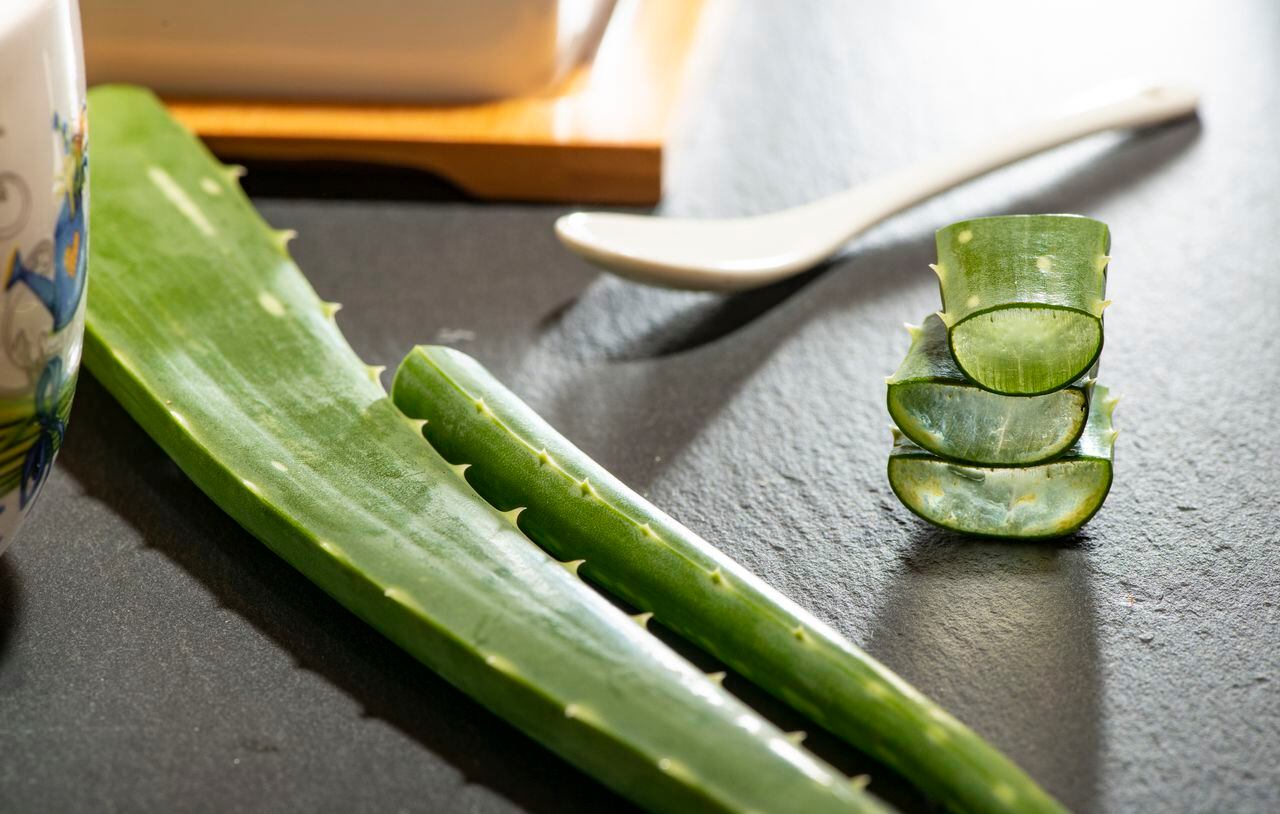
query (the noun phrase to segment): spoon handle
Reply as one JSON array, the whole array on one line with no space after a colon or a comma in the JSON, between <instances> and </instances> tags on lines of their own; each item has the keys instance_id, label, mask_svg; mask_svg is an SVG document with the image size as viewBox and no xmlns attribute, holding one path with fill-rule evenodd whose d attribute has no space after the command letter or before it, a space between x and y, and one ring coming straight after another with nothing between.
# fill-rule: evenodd
<instances>
[{"instance_id":1,"label":"spoon handle","mask_svg":"<svg viewBox=\"0 0 1280 814\"><path fill-rule=\"evenodd\" d=\"M1107 130L1146 127L1190 115L1196 111L1199 94L1187 88L1170 85L1130 86L1118 99L1113 91L1107 98L1060 116L1028 125L982 143L953 151L850 190L810 204L815 215L820 208L838 217L847 230L841 243L887 217L966 181L1022 159L1086 136Z\"/></svg>"}]
</instances>

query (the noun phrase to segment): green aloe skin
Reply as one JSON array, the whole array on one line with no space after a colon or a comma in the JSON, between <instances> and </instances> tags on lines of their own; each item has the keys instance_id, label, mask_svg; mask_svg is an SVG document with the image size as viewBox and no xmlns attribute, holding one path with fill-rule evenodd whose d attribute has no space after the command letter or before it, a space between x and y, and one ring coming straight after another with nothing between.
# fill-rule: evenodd
<instances>
[{"instance_id":1,"label":"green aloe skin","mask_svg":"<svg viewBox=\"0 0 1280 814\"><path fill-rule=\"evenodd\" d=\"M519 528L558 559L581 561L580 574L668 626L822 726L896 768L930 796L959 812L1059 812L1063 809L1007 758L907 683L699 537L635 493L574 446L469 356L443 347L417 347L401 362L392 391L394 403L409 416L426 421L422 432L447 461L466 468L465 479L496 508L516 515Z\"/></svg>"},{"instance_id":2,"label":"green aloe skin","mask_svg":"<svg viewBox=\"0 0 1280 814\"><path fill-rule=\"evenodd\" d=\"M895 444L888 462L889 483L901 502L917 515L936 525L966 534L1023 539L1060 537L1072 533L1089 521L1103 504L1112 483L1114 442L1118 432L1113 429L1112 416L1117 400L1109 397L1106 387L1096 386L1085 430L1073 447L1060 457L1038 465L1002 467L967 465L941 458L920 448L895 429Z\"/></svg>"},{"instance_id":3,"label":"green aloe skin","mask_svg":"<svg viewBox=\"0 0 1280 814\"><path fill-rule=\"evenodd\" d=\"M92 272L95 282L87 316L85 355L89 369L200 488L249 531L339 601L462 690L567 759L651 811L872 812L884 808L653 637L576 576L577 563L559 563L520 533L514 515L491 507L422 439L421 424L395 409L372 371L357 358L332 320L336 307L320 300L284 250L287 235L269 230L239 188L233 172L220 165L142 89L103 86L89 93L94 143ZM961 771L975 758L954 748L937 754ZM575 506L591 505L582 494L564 497ZM742 617L743 624L768 626L772 620ZM943 715L934 726L946 738L949 720ZM820 630L800 629L795 636L821 636ZM669 591L687 590L673 579Z\"/></svg>"},{"instance_id":4,"label":"green aloe skin","mask_svg":"<svg viewBox=\"0 0 1280 814\"><path fill-rule=\"evenodd\" d=\"M910 441L930 453L961 462L983 465L1024 465L1038 463L1060 455L1078 440L1085 426L1094 379L1082 379L1064 388L1039 396L1004 396L980 388L966 378L953 359L948 343L946 326L937 314L928 316L920 326L907 326L912 340L908 354L893 376L887 380L887 407L896 425Z\"/></svg>"},{"instance_id":5,"label":"green aloe skin","mask_svg":"<svg viewBox=\"0 0 1280 814\"><path fill-rule=\"evenodd\" d=\"M938 314L947 327L953 356L963 375L982 388L1005 395L1035 395L1053 392L1079 379L1094 365L1102 349L1104 299L1110 240L1107 225L1084 217L1068 215L1017 215L974 219L953 224L936 233L938 263L933 267L939 278L944 309Z\"/></svg>"}]
</instances>

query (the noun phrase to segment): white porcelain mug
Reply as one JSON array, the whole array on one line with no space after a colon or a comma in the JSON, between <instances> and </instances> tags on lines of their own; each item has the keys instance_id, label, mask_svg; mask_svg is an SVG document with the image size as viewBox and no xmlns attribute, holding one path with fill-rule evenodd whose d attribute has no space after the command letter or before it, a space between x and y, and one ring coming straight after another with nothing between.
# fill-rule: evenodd
<instances>
[{"instance_id":1,"label":"white porcelain mug","mask_svg":"<svg viewBox=\"0 0 1280 814\"><path fill-rule=\"evenodd\" d=\"M0 0L0 553L7 547L41 490L62 442L81 356L86 287L88 224L88 174L85 87L78 9L75 0Z\"/></svg>"}]
</instances>

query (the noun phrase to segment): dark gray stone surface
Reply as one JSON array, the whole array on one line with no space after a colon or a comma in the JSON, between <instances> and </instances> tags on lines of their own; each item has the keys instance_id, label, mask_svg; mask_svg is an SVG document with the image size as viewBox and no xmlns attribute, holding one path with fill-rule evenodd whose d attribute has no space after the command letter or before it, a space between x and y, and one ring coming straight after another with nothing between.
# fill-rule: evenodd
<instances>
[{"instance_id":1,"label":"dark gray stone surface","mask_svg":"<svg viewBox=\"0 0 1280 814\"><path fill-rule=\"evenodd\" d=\"M797 203L1022 119L1064 95L1130 73L1184 77L1206 92L1202 120L1139 136L1099 136L942 196L874 230L828 267L790 284L736 297L651 291L601 275L558 249L549 230L560 209L434 200L312 200L339 182L318 174L251 183L269 221L301 231L294 252L323 297L346 303L339 321L367 361L393 364L412 342L447 341L474 354L614 472L871 651L998 744L1078 811L1280 811L1280 438L1280 194L1280 6L1269 2L1222 4L871 4L712 3L668 165L668 212L731 215ZM213 507L89 377L84 379L61 460L21 540L0 561L0 811L619 811L619 800L482 710L347 614ZM973 542L929 530L895 503L882 474L889 443L882 382L907 348L900 325L938 307L930 261L933 228L964 216L1023 211L1076 211L1107 220L1115 234L1103 380L1122 394L1116 485L1102 513L1079 536L1052 546ZM428 185L411 176L363 182L364 191L397 198ZM855 767L856 755L819 743L830 759Z\"/></svg>"}]
</instances>

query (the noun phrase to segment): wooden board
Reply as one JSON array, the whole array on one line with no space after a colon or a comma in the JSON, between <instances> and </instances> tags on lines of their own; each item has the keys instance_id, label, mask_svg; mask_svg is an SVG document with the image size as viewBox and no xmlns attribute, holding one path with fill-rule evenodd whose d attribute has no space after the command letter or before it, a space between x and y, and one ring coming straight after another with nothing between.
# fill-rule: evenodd
<instances>
[{"instance_id":1,"label":"wooden board","mask_svg":"<svg viewBox=\"0 0 1280 814\"><path fill-rule=\"evenodd\" d=\"M618 0L592 61L574 69L566 79L543 95L469 105L433 106L184 99L166 99L171 111L225 159L294 159L366 161L428 169L479 198L606 203L653 204L661 195L662 148L668 121L702 5L701 0Z\"/></svg>"}]
</instances>

